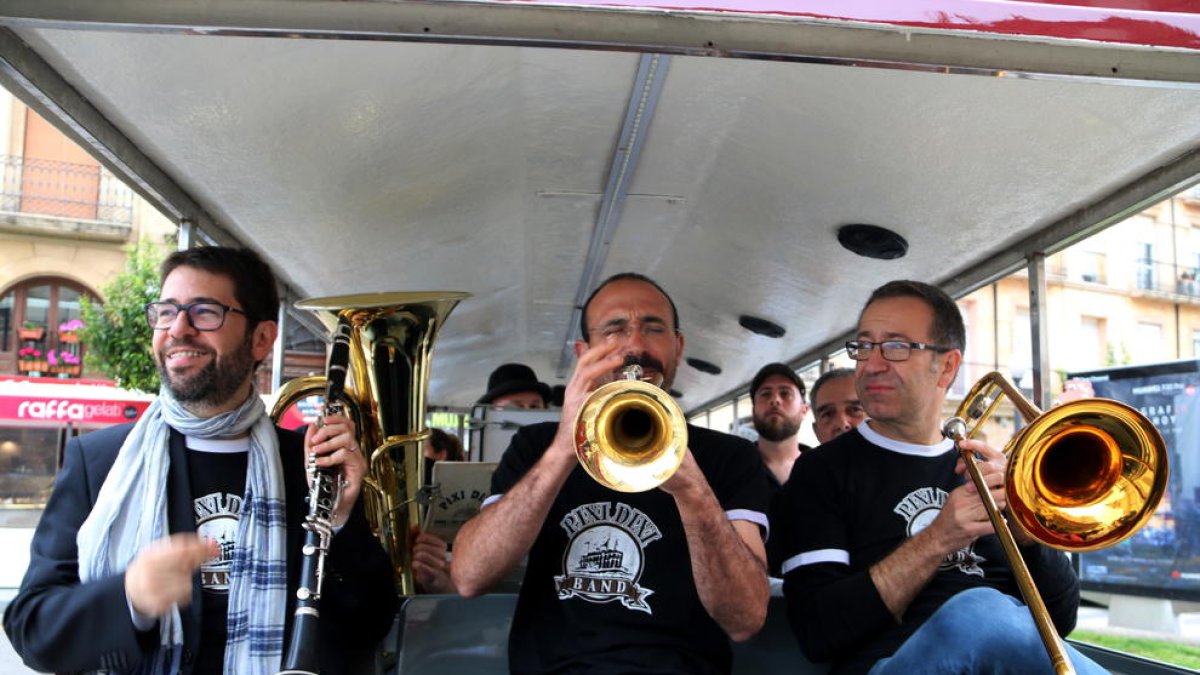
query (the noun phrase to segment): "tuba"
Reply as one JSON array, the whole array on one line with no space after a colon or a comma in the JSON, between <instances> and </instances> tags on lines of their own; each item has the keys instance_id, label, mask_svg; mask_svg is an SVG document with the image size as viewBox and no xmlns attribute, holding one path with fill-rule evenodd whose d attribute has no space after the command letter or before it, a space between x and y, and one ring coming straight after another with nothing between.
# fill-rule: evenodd
<instances>
[{"instance_id":1,"label":"tuba","mask_svg":"<svg viewBox=\"0 0 1200 675\"><path fill-rule=\"evenodd\" d=\"M297 308L312 311L332 333L341 321L350 326L349 363L344 395L347 414L356 424L359 445L367 454L369 464L362 491L367 519L390 557L399 594L407 597L416 593L412 575L410 534L419 527L428 495L424 485L424 461L421 445L430 435L424 424L432 347L438 332L453 308L469 294L453 292L400 293L394 292L306 299L296 303ZM326 377L319 376L293 379L281 387L271 416L277 421L287 408L306 397L324 392Z\"/></svg>"},{"instance_id":2,"label":"tuba","mask_svg":"<svg viewBox=\"0 0 1200 675\"><path fill-rule=\"evenodd\" d=\"M1168 474L1167 451L1161 435L1145 416L1124 403L1098 398L1074 400L1042 413L997 372L989 373L972 387L955 414L943 427L943 434L957 442L973 437L1006 395L1028 423L1006 444L1004 451L1008 458L1005 487L1009 511L1017 526L1040 543L1060 550L1082 552L1114 545L1133 535L1153 514L1166 489ZM969 474L975 484L1057 674L1075 673L1003 515L999 512L972 453L960 450Z\"/></svg>"},{"instance_id":3,"label":"tuba","mask_svg":"<svg viewBox=\"0 0 1200 675\"><path fill-rule=\"evenodd\" d=\"M581 407L574 422L577 456L585 471L595 480L609 489L625 492L640 492L652 489L669 479L679 467L687 450L686 420L681 409L668 392L653 383L642 380L642 368L633 363L623 370L623 378L603 385L590 394Z\"/></svg>"}]
</instances>

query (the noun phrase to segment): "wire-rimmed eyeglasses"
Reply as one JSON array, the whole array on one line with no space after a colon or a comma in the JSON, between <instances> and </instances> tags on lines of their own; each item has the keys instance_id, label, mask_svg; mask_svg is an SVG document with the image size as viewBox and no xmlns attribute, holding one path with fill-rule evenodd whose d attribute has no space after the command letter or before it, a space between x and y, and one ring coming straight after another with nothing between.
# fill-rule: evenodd
<instances>
[{"instance_id":1,"label":"wire-rimmed eyeglasses","mask_svg":"<svg viewBox=\"0 0 1200 675\"><path fill-rule=\"evenodd\" d=\"M866 340L853 340L845 343L848 356L852 359L858 361L866 361L875 347L879 347L882 358L889 361L904 361L910 358L912 350L926 350L938 353L946 353L954 348L935 345L926 343L892 340L880 342L874 342Z\"/></svg>"},{"instance_id":2,"label":"wire-rimmed eyeglasses","mask_svg":"<svg viewBox=\"0 0 1200 675\"><path fill-rule=\"evenodd\" d=\"M632 337L634 330L637 330L642 339L647 340L658 339L677 332L669 327L663 322L658 320L634 321L626 321L622 320L608 323L602 326L588 330L591 335L601 337L604 341L627 340Z\"/></svg>"},{"instance_id":3,"label":"wire-rimmed eyeglasses","mask_svg":"<svg viewBox=\"0 0 1200 675\"><path fill-rule=\"evenodd\" d=\"M223 326L227 313L233 312L248 316L244 310L211 301L188 303L178 303L166 301L149 302L145 306L147 323L153 330L168 330L174 323L181 311L186 313L189 322L196 331L215 331Z\"/></svg>"}]
</instances>

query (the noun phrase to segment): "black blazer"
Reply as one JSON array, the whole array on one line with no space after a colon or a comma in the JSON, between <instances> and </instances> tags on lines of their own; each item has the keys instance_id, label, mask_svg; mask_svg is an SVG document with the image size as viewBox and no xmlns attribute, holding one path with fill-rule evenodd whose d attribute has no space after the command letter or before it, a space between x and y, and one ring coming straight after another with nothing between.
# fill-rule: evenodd
<instances>
[{"instance_id":1,"label":"black blazer","mask_svg":"<svg viewBox=\"0 0 1200 675\"><path fill-rule=\"evenodd\" d=\"M28 666L42 671L136 670L158 639L158 628L142 634L134 629L124 589L124 572L82 584L79 578L76 534L94 505L100 489L132 424L110 427L71 440L66 447L64 464L33 538L30 563L18 594L5 611L3 625L14 648ZM356 664L369 663L373 650L392 625L398 603L390 563L357 505L349 521L332 540L322 590L320 629L322 673L356 672ZM287 518L288 574L288 609L284 636L290 635L300 564L307 490L303 458L303 437L279 428L280 452L284 476ZM170 533L196 531L183 436L172 430L167 494ZM199 645L202 594L198 574L194 575L192 603L181 610L184 638L182 674L191 672Z\"/></svg>"}]
</instances>

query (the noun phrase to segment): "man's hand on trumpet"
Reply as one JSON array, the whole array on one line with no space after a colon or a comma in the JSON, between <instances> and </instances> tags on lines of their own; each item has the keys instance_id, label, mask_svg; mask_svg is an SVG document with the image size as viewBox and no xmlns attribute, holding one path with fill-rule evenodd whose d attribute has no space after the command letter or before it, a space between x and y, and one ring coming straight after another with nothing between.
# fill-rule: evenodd
<instances>
[{"instance_id":1,"label":"man's hand on trumpet","mask_svg":"<svg viewBox=\"0 0 1200 675\"><path fill-rule=\"evenodd\" d=\"M570 456L572 462L575 462L575 431L570 421L575 419L577 414L593 391L613 379L614 372L620 368L624 361L619 344L601 342L589 347L579 355L576 367L565 388L561 419L555 439L547 452Z\"/></svg>"}]
</instances>

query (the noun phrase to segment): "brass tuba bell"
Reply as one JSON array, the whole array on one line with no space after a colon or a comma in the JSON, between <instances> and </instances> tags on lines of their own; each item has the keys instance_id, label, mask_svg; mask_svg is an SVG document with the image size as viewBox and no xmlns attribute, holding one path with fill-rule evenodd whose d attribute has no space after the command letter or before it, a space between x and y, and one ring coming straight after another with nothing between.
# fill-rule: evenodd
<instances>
[{"instance_id":1,"label":"brass tuba bell","mask_svg":"<svg viewBox=\"0 0 1200 675\"><path fill-rule=\"evenodd\" d=\"M420 526L423 504L424 459L420 444L430 436L424 424L432 347L438 332L453 308L469 294L452 292L430 292L422 293L379 293L308 299L298 302L295 307L312 311L331 332L342 318L351 326L350 361L344 395L349 417L355 422L359 446L367 453L369 474L363 482L363 498L367 518L391 559L399 593L406 596L415 594L411 565L410 533ZM288 407L309 395L324 393L325 376L292 379L281 388L271 416L277 421Z\"/></svg>"},{"instance_id":2,"label":"brass tuba bell","mask_svg":"<svg viewBox=\"0 0 1200 675\"><path fill-rule=\"evenodd\" d=\"M655 488L672 476L681 463L687 450L686 420L681 409L668 392L653 383L641 380L642 368L636 364L625 367L623 378L603 385L590 394L577 414L574 423L577 456L584 469L594 480L611 489L623 492L642 492Z\"/></svg>"}]
</instances>

